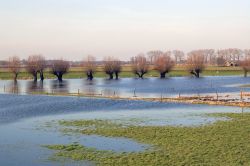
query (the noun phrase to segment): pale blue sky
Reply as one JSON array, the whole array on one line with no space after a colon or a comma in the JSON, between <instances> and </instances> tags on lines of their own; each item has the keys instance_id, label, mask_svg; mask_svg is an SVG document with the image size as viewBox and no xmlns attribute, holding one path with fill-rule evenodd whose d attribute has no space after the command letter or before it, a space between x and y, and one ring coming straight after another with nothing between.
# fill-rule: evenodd
<instances>
[{"instance_id":1,"label":"pale blue sky","mask_svg":"<svg viewBox=\"0 0 250 166\"><path fill-rule=\"evenodd\" d=\"M131 56L154 49L166 50L179 49L186 51L199 48L225 48L229 47L250 48L250 0L0 0L0 59L5 59L9 56L18 55L24 58L32 54L41 54L51 59L63 57L69 60L80 60L86 55L91 54L96 56L100 59L105 56L111 55L126 59Z\"/></svg>"}]
</instances>

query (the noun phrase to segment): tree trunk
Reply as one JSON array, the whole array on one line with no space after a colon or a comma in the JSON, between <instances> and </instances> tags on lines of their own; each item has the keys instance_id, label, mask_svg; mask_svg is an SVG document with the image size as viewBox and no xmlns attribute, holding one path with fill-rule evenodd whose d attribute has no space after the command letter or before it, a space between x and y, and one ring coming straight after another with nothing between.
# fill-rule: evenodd
<instances>
[{"instance_id":1,"label":"tree trunk","mask_svg":"<svg viewBox=\"0 0 250 166\"><path fill-rule=\"evenodd\" d=\"M140 77L142 80L145 73L141 73Z\"/></svg>"},{"instance_id":2,"label":"tree trunk","mask_svg":"<svg viewBox=\"0 0 250 166\"><path fill-rule=\"evenodd\" d=\"M116 72L115 73L116 80L120 79L119 78L119 74L120 73Z\"/></svg>"},{"instance_id":3,"label":"tree trunk","mask_svg":"<svg viewBox=\"0 0 250 166\"><path fill-rule=\"evenodd\" d=\"M197 78L201 77L200 76L200 72L198 71L191 71L190 73L196 77Z\"/></svg>"},{"instance_id":4,"label":"tree trunk","mask_svg":"<svg viewBox=\"0 0 250 166\"><path fill-rule=\"evenodd\" d=\"M89 80L93 80L93 76L92 72L88 72L87 75L87 79Z\"/></svg>"},{"instance_id":5,"label":"tree trunk","mask_svg":"<svg viewBox=\"0 0 250 166\"><path fill-rule=\"evenodd\" d=\"M62 74L58 74L57 77L58 77L58 81L61 82L63 81L62 78L63 75Z\"/></svg>"},{"instance_id":6,"label":"tree trunk","mask_svg":"<svg viewBox=\"0 0 250 166\"><path fill-rule=\"evenodd\" d=\"M200 76L200 72L197 71L196 73L196 77L199 78Z\"/></svg>"},{"instance_id":7,"label":"tree trunk","mask_svg":"<svg viewBox=\"0 0 250 166\"><path fill-rule=\"evenodd\" d=\"M244 77L247 77L247 71L244 71Z\"/></svg>"},{"instance_id":8,"label":"tree trunk","mask_svg":"<svg viewBox=\"0 0 250 166\"><path fill-rule=\"evenodd\" d=\"M197 79L198 78L200 77L201 70L200 69L196 69L195 71Z\"/></svg>"},{"instance_id":9,"label":"tree trunk","mask_svg":"<svg viewBox=\"0 0 250 166\"><path fill-rule=\"evenodd\" d=\"M43 72L40 72L40 80L43 81L44 79L44 77Z\"/></svg>"},{"instance_id":10,"label":"tree trunk","mask_svg":"<svg viewBox=\"0 0 250 166\"><path fill-rule=\"evenodd\" d=\"M16 72L14 75L14 82L18 82L17 81L18 74Z\"/></svg>"},{"instance_id":11,"label":"tree trunk","mask_svg":"<svg viewBox=\"0 0 250 166\"><path fill-rule=\"evenodd\" d=\"M165 77L166 79L166 73L164 72L162 73L160 73L160 78L164 79Z\"/></svg>"},{"instance_id":12,"label":"tree trunk","mask_svg":"<svg viewBox=\"0 0 250 166\"><path fill-rule=\"evenodd\" d=\"M141 76L138 72L134 73L140 78L141 78Z\"/></svg>"},{"instance_id":13,"label":"tree trunk","mask_svg":"<svg viewBox=\"0 0 250 166\"><path fill-rule=\"evenodd\" d=\"M37 82L37 73L35 74L36 73L33 74L34 82Z\"/></svg>"},{"instance_id":14,"label":"tree trunk","mask_svg":"<svg viewBox=\"0 0 250 166\"><path fill-rule=\"evenodd\" d=\"M113 78L113 74L109 74L109 79L112 80Z\"/></svg>"}]
</instances>

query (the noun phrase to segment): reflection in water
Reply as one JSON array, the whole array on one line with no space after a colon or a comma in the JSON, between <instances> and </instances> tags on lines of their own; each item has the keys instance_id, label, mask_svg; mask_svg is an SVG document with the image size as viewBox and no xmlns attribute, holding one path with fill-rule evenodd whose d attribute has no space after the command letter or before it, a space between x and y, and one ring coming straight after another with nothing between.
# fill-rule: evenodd
<instances>
[{"instance_id":1,"label":"reflection in water","mask_svg":"<svg viewBox=\"0 0 250 166\"><path fill-rule=\"evenodd\" d=\"M32 81L27 83L27 88L26 92L28 93L37 92L45 92L44 84L41 80L41 82L36 82Z\"/></svg>"},{"instance_id":2,"label":"reflection in water","mask_svg":"<svg viewBox=\"0 0 250 166\"><path fill-rule=\"evenodd\" d=\"M81 91L80 89L81 93L82 93L86 95L95 95L100 94L100 92L99 94L97 90L96 92L96 87L94 87L98 84L97 83L95 80L84 80L83 85L82 83Z\"/></svg>"},{"instance_id":3,"label":"reflection in water","mask_svg":"<svg viewBox=\"0 0 250 166\"><path fill-rule=\"evenodd\" d=\"M110 96L117 97L118 95L118 98L120 94L118 88L117 90L105 88L105 89L102 90L102 94L105 96Z\"/></svg>"},{"instance_id":4,"label":"reflection in water","mask_svg":"<svg viewBox=\"0 0 250 166\"><path fill-rule=\"evenodd\" d=\"M119 85L121 82L122 84L121 79L116 80L104 79L103 81L103 85L104 85L106 86L102 88L101 93L104 96L111 96L116 97L120 95L120 88L117 88L116 85Z\"/></svg>"},{"instance_id":5,"label":"reflection in water","mask_svg":"<svg viewBox=\"0 0 250 166\"><path fill-rule=\"evenodd\" d=\"M240 85L250 82L250 78L236 77L206 77L202 79L193 79L181 77L182 78L171 78L162 80L157 78L137 79L125 78L117 80L109 80L105 79L97 78L92 81L80 79L73 79L65 80L61 83L56 80L44 80L42 85L39 81L36 85L32 81L24 80L19 80L17 84L12 81L0 80L0 93L19 93L26 94L32 91L39 91L51 93L51 92L74 93L78 93L93 95L117 96L122 97L131 97L135 96L140 97L166 97L192 95L196 95L211 94L215 95L223 93L233 93L238 94L241 90ZM250 88L244 88L244 91L249 92Z\"/></svg>"},{"instance_id":6,"label":"reflection in water","mask_svg":"<svg viewBox=\"0 0 250 166\"><path fill-rule=\"evenodd\" d=\"M52 93L56 92L57 93L61 93L59 92L64 93L70 93L68 87L69 84L68 81L62 81L52 80L50 86L51 84L51 88L50 88Z\"/></svg>"},{"instance_id":7,"label":"reflection in water","mask_svg":"<svg viewBox=\"0 0 250 166\"><path fill-rule=\"evenodd\" d=\"M7 93L11 93L18 94L19 92L19 83L16 81L12 81L7 87L6 89L5 89Z\"/></svg>"},{"instance_id":8,"label":"reflection in water","mask_svg":"<svg viewBox=\"0 0 250 166\"><path fill-rule=\"evenodd\" d=\"M92 85L92 86L96 85L96 81L94 80L86 80L85 82L84 80L84 85Z\"/></svg>"},{"instance_id":9,"label":"reflection in water","mask_svg":"<svg viewBox=\"0 0 250 166\"><path fill-rule=\"evenodd\" d=\"M109 85L111 85L115 83L119 83L121 79L115 80L117 79L110 80L112 79L103 79L103 83L107 85L111 84Z\"/></svg>"}]
</instances>

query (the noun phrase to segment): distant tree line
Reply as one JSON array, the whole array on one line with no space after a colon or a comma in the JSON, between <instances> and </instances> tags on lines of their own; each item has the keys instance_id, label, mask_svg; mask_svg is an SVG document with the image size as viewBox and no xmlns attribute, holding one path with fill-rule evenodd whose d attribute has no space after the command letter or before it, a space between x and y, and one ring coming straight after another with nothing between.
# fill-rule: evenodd
<instances>
[{"instance_id":1,"label":"distant tree line","mask_svg":"<svg viewBox=\"0 0 250 166\"><path fill-rule=\"evenodd\" d=\"M167 74L171 71L176 64L185 66L185 70L194 76L199 78L205 67L209 65L226 66L241 66L244 72L245 78L250 70L250 49L242 50L234 48L228 49L216 50L212 49L204 49L194 50L186 54L180 50L167 51L165 52L158 50L148 52L147 55L141 53L136 56L132 57L129 62L133 73L139 78L143 79L145 74L148 73L150 65L153 66L156 71L158 71L160 78L165 78ZM69 71L70 66L70 62L62 59L54 60L50 61L46 61L45 57L41 55L33 55L28 57L24 66L27 72L33 76L35 83L38 79L38 75L40 76L40 80L43 81L44 79L44 71L46 68L49 69L50 73L56 76L59 81L63 81L63 75ZM108 75L109 79L119 79L119 75L122 70L122 62L117 58L110 56L105 58L101 63L103 66L103 71ZM86 75L88 80L92 80L96 71L98 65L95 56L88 55L83 61L79 63ZM22 66L22 62L18 56L13 56L9 58L7 64L10 72L13 73L13 78L16 82L18 76L21 71Z\"/></svg>"}]
</instances>

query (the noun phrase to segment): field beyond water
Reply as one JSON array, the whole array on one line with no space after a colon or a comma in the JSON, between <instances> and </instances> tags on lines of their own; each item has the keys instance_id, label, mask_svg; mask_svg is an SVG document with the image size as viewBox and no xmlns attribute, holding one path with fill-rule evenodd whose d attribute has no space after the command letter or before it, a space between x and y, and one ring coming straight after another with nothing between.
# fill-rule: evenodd
<instances>
[{"instance_id":1,"label":"field beyond water","mask_svg":"<svg viewBox=\"0 0 250 166\"><path fill-rule=\"evenodd\" d=\"M206 68L202 74L204 76L222 76L239 75L243 75L243 70L239 67L215 67L211 66ZM79 67L72 67L67 74L64 75L65 80L66 79L81 78L85 78L86 76L83 69ZM188 76L189 74L185 69L185 67L180 66L176 66L169 74L169 76L172 77ZM120 77L124 78L129 77L135 77L131 70L131 66L123 66L122 68L122 72L120 73ZM9 72L7 68L4 68L0 69L0 79L5 80L12 79L12 73ZM26 72L25 69L22 69L20 75L19 73L18 79L32 79L32 75ZM103 71L103 67L99 66L94 76L98 78L102 78L107 77L105 73ZM147 77L159 77L159 73L153 69L152 65L149 72L144 76ZM55 78L50 72L48 69L45 72L45 77L46 79L50 79Z\"/></svg>"},{"instance_id":2,"label":"field beyond water","mask_svg":"<svg viewBox=\"0 0 250 166\"><path fill-rule=\"evenodd\" d=\"M98 165L117 165L132 166L159 165L159 166L172 165L250 165L250 113L234 114L215 114L211 116L227 117L229 120L223 121L219 121L213 124L196 127L166 126L156 127L158 126L135 126L131 125L125 126L121 124L116 124L111 121L89 120L63 121L59 121L60 125L66 128L62 131L67 132L89 135L93 134L110 137L123 137L132 139L144 144L148 144L152 147L144 152L122 153L118 153L90 148L85 147L77 143L65 145L46 145L44 146L55 151L53 158L55 161L57 158L64 157L76 160L92 161ZM68 129L70 127L73 129Z\"/></svg>"}]
</instances>

